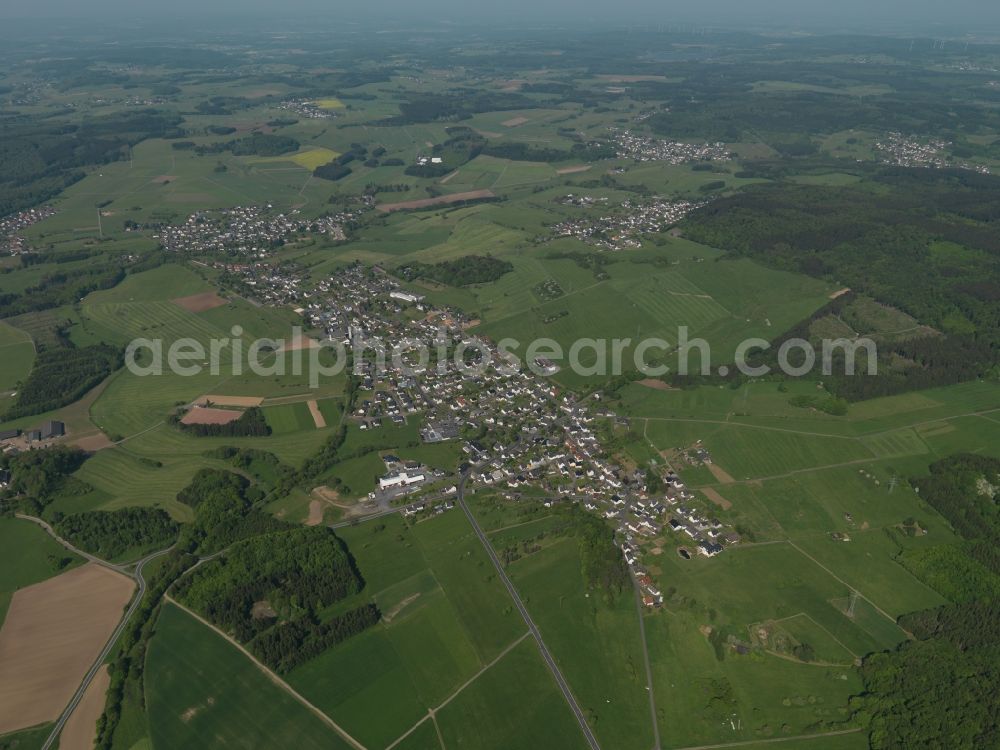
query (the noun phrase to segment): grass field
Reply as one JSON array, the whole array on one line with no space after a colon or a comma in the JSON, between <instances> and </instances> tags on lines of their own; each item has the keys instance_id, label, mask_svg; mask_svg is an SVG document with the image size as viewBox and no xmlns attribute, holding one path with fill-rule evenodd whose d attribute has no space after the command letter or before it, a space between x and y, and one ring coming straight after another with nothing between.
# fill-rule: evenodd
<instances>
[{"instance_id":1,"label":"grass field","mask_svg":"<svg viewBox=\"0 0 1000 750\"><path fill-rule=\"evenodd\" d=\"M151 737L154 746L202 748L223 746L242 747L259 746L313 748L349 748L348 744L305 707L278 687L235 647L174 605L166 605L161 612L155 637L150 642L146 666L147 696Z\"/></svg>"},{"instance_id":2,"label":"grass field","mask_svg":"<svg viewBox=\"0 0 1000 750\"><path fill-rule=\"evenodd\" d=\"M295 153L271 157L258 157L249 159L249 163L259 164L291 162L307 170L311 171L320 166L328 163L340 155L340 153L327 148L312 148Z\"/></svg>"},{"instance_id":3,"label":"grass field","mask_svg":"<svg viewBox=\"0 0 1000 750\"><path fill-rule=\"evenodd\" d=\"M272 434L279 435L314 429L315 424L306 402L302 401L294 403L265 407L263 411L268 424L272 429Z\"/></svg>"},{"instance_id":4,"label":"grass field","mask_svg":"<svg viewBox=\"0 0 1000 750\"><path fill-rule=\"evenodd\" d=\"M40 582L81 563L81 559L69 552L48 535L41 527L29 521L6 517L0 519L0 623L2 625L12 594L22 588ZM59 568L59 562L62 558L69 561L65 567Z\"/></svg>"},{"instance_id":5,"label":"grass field","mask_svg":"<svg viewBox=\"0 0 1000 750\"><path fill-rule=\"evenodd\" d=\"M16 388L17 383L23 380L31 370L35 355L35 348L28 334L11 326L4 322L0 321L0 399L5 397L7 392ZM5 403L0 400L0 410Z\"/></svg>"},{"instance_id":6,"label":"grass field","mask_svg":"<svg viewBox=\"0 0 1000 750\"><path fill-rule=\"evenodd\" d=\"M473 750L500 750L519 747L542 747L557 750L587 747L583 736L532 642L527 638L442 709L436 718L443 741L443 747Z\"/></svg>"},{"instance_id":7,"label":"grass field","mask_svg":"<svg viewBox=\"0 0 1000 750\"><path fill-rule=\"evenodd\" d=\"M639 626L632 591L627 589L612 606L605 604L597 593L586 594L577 540L567 538L542 551L525 557L509 566L509 573L591 724L602 746L618 748L649 748L653 742L652 730Z\"/></svg>"},{"instance_id":8,"label":"grass field","mask_svg":"<svg viewBox=\"0 0 1000 750\"><path fill-rule=\"evenodd\" d=\"M340 530L366 583L363 591L342 606L352 606L354 601L375 600L383 614L384 622L293 671L288 681L367 745L382 746L399 737L525 633L524 626L486 560L484 553L462 513L453 511L408 528L397 516Z\"/></svg>"}]
</instances>

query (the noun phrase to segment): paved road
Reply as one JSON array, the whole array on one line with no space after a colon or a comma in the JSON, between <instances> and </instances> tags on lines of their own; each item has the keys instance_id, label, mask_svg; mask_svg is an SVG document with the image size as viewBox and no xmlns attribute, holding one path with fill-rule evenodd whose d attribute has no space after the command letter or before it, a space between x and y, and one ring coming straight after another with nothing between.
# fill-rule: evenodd
<instances>
[{"instance_id":1,"label":"paved road","mask_svg":"<svg viewBox=\"0 0 1000 750\"><path fill-rule=\"evenodd\" d=\"M66 706L43 745L41 750L50 750L73 711L79 703L88 687L99 670L103 667L105 660L115 645L118 639L136 610L140 605L147 588L142 572L145 565L152 560L169 552L172 547L148 555L136 563L133 576L137 583L136 593L128 608L100 654L93 664L67 706Z\"/></svg>"},{"instance_id":2,"label":"paved road","mask_svg":"<svg viewBox=\"0 0 1000 750\"><path fill-rule=\"evenodd\" d=\"M464 499L464 486L467 478L464 474L458 484L457 500L487 552L498 574L534 638L540 651L568 705L576 717L587 742L592 750L600 750L600 747L587 722L586 718L543 640L539 630L533 621L514 586L507 576L500 561L486 536L468 507Z\"/></svg>"},{"instance_id":3,"label":"paved road","mask_svg":"<svg viewBox=\"0 0 1000 750\"><path fill-rule=\"evenodd\" d=\"M18 513L14 514L19 519L30 521L40 526L54 539L61 545L68 550L89 561L103 566L124 574L129 575L128 570L129 565L124 565L111 563L86 552L76 547L66 540L60 537L50 525L42 519L34 516Z\"/></svg>"}]
</instances>

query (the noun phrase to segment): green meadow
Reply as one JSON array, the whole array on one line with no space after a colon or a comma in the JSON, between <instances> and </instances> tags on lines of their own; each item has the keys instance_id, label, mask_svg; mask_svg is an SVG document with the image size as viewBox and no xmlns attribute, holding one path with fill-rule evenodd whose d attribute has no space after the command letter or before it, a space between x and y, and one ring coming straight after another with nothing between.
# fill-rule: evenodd
<instances>
[{"instance_id":1,"label":"green meadow","mask_svg":"<svg viewBox=\"0 0 1000 750\"><path fill-rule=\"evenodd\" d=\"M256 746L318 748L349 748L349 744L307 708L272 682L247 656L179 607L167 604L160 613L156 634L150 643L145 667L150 736L155 747Z\"/></svg>"},{"instance_id":2,"label":"green meadow","mask_svg":"<svg viewBox=\"0 0 1000 750\"><path fill-rule=\"evenodd\" d=\"M366 587L343 607L354 601L375 601L383 614L383 622L292 671L289 682L361 741L377 747L390 744L447 699L527 631L503 589L465 517L457 509L410 526L394 516L338 530L351 549ZM502 715L504 707L497 706L494 711Z\"/></svg>"}]
</instances>

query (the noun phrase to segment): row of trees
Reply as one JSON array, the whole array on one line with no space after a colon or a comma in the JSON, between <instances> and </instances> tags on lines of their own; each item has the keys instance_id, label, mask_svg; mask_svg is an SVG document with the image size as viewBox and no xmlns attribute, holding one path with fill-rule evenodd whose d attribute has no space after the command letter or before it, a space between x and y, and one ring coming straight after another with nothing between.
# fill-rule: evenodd
<instances>
[{"instance_id":1,"label":"row of trees","mask_svg":"<svg viewBox=\"0 0 1000 750\"><path fill-rule=\"evenodd\" d=\"M57 514L52 518L54 527L60 535L85 551L105 559L114 559L129 551L138 552L166 547L176 539L179 528L166 511L158 508L130 507L111 511L92 511L68 515Z\"/></svg>"},{"instance_id":2,"label":"row of trees","mask_svg":"<svg viewBox=\"0 0 1000 750\"><path fill-rule=\"evenodd\" d=\"M492 282L497 280L507 273L513 271L513 266L510 262L487 255L467 255L456 259L443 261L433 264L414 262L409 263L396 269L396 273L405 280L410 281L421 278L452 286L465 286Z\"/></svg>"},{"instance_id":3,"label":"row of trees","mask_svg":"<svg viewBox=\"0 0 1000 750\"><path fill-rule=\"evenodd\" d=\"M51 411L76 401L120 366L123 352L118 348L104 343L80 348L69 345L46 348L39 351L34 366L20 388L15 402L3 416L3 421Z\"/></svg>"},{"instance_id":4,"label":"row of trees","mask_svg":"<svg viewBox=\"0 0 1000 750\"><path fill-rule=\"evenodd\" d=\"M234 543L218 560L202 566L177 584L177 597L202 613L210 620L242 641L249 642L257 635L277 626L277 622L304 621L303 631L317 637L323 636L322 632L309 626L323 608L359 591L362 586L361 577L341 540L328 527L319 526L271 532ZM286 660L291 658L284 647L278 650ZM303 645L305 637L291 640ZM275 642L282 643L282 638L277 636Z\"/></svg>"},{"instance_id":5,"label":"row of trees","mask_svg":"<svg viewBox=\"0 0 1000 750\"><path fill-rule=\"evenodd\" d=\"M171 419L182 430L193 434L199 437L259 437L271 435L271 428L267 422L262 409L258 407L249 407L237 419L223 424L206 423L186 423L182 421L179 415L173 415Z\"/></svg>"}]
</instances>

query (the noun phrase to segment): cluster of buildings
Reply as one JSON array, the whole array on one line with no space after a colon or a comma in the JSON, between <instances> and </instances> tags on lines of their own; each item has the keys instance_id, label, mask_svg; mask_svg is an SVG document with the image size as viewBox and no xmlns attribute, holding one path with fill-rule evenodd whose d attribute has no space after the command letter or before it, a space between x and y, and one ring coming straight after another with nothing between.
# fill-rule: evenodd
<instances>
[{"instance_id":1,"label":"cluster of buildings","mask_svg":"<svg viewBox=\"0 0 1000 750\"><path fill-rule=\"evenodd\" d=\"M557 236L571 236L593 245L612 251L641 247L641 236L667 230L697 208L704 206L704 202L681 200L670 201L661 199L643 203L627 200L622 203L618 212L597 217L585 217L563 220L550 228ZM594 203L579 203L586 206Z\"/></svg>"},{"instance_id":2,"label":"cluster of buildings","mask_svg":"<svg viewBox=\"0 0 1000 750\"><path fill-rule=\"evenodd\" d=\"M570 193L555 199L561 205L583 207L589 207L606 204L609 199L605 196L597 197L586 195L578 195Z\"/></svg>"},{"instance_id":3,"label":"cluster of buildings","mask_svg":"<svg viewBox=\"0 0 1000 750\"><path fill-rule=\"evenodd\" d=\"M412 494L422 489L426 486L440 481L446 477L446 473L442 470L429 468L415 461L405 461L394 455L384 455L382 459L385 465L386 472L378 481L378 488L370 494L369 498L389 501Z\"/></svg>"},{"instance_id":4,"label":"cluster of buildings","mask_svg":"<svg viewBox=\"0 0 1000 750\"><path fill-rule=\"evenodd\" d=\"M158 227L153 235L167 251L220 254L239 256L265 257L273 250L293 240L297 235L322 234L335 241L346 240L345 223L355 217L353 213L330 215L312 219L301 218L296 209L287 214L273 211L273 207L269 204L262 206L250 205L221 210L200 211L190 215L183 224Z\"/></svg>"},{"instance_id":5,"label":"cluster of buildings","mask_svg":"<svg viewBox=\"0 0 1000 750\"><path fill-rule=\"evenodd\" d=\"M279 108L286 110L293 113L299 117L306 119L331 119L336 117L336 113L330 110L319 106L314 101L294 100L287 100L280 103Z\"/></svg>"},{"instance_id":6,"label":"cluster of buildings","mask_svg":"<svg viewBox=\"0 0 1000 750\"><path fill-rule=\"evenodd\" d=\"M972 170L984 174L989 174L990 170L988 166L954 161L945 153L951 142L936 139L922 140L912 137L908 137L898 132L891 132L875 140L874 147L879 159L883 163L901 167L952 168Z\"/></svg>"},{"instance_id":7,"label":"cluster of buildings","mask_svg":"<svg viewBox=\"0 0 1000 750\"><path fill-rule=\"evenodd\" d=\"M30 251L26 240L18 234L18 232L55 214L55 209L50 206L41 206L16 213L0 219L0 253L15 255Z\"/></svg>"},{"instance_id":8,"label":"cluster of buildings","mask_svg":"<svg viewBox=\"0 0 1000 750\"><path fill-rule=\"evenodd\" d=\"M673 534L690 539L692 555L713 557L740 538L720 522L695 509L697 500L676 475L662 467L653 488L648 470L620 465L599 437L604 425L622 420L600 408L599 397L579 399L524 367L513 368L490 341L469 334L468 321L460 311L397 298L400 285L382 269L355 263L306 288L294 272L273 268L268 285L302 301L298 309L312 329L354 351L354 371L359 387L350 420L361 429L377 430L389 422L402 423L421 419L420 438L429 443L453 440L460 442L469 488L492 488L515 501L528 495L548 503L574 502L613 523L630 568L642 587L644 551L687 539L671 539ZM383 505L416 493L425 493L449 480L444 472L386 455L386 471L369 499ZM458 349L479 352L483 366L459 368L454 355ZM420 361L394 358L390 350L412 351L421 345L429 355ZM663 600L651 581L642 591L657 604ZM407 513L419 513L431 506L406 505Z\"/></svg>"},{"instance_id":9,"label":"cluster of buildings","mask_svg":"<svg viewBox=\"0 0 1000 750\"><path fill-rule=\"evenodd\" d=\"M66 434L65 425L62 421L49 420L44 422L38 427L23 431L19 429L11 429L0 431L0 443L3 447L3 453L16 453L27 449L46 447L54 440Z\"/></svg>"},{"instance_id":10,"label":"cluster of buildings","mask_svg":"<svg viewBox=\"0 0 1000 750\"><path fill-rule=\"evenodd\" d=\"M629 130L613 128L610 137L619 158L627 158L642 162L662 162L673 165L713 161L729 161L732 157L725 144L721 142L711 143L691 143L663 140L637 134Z\"/></svg>"}]
</instances>

